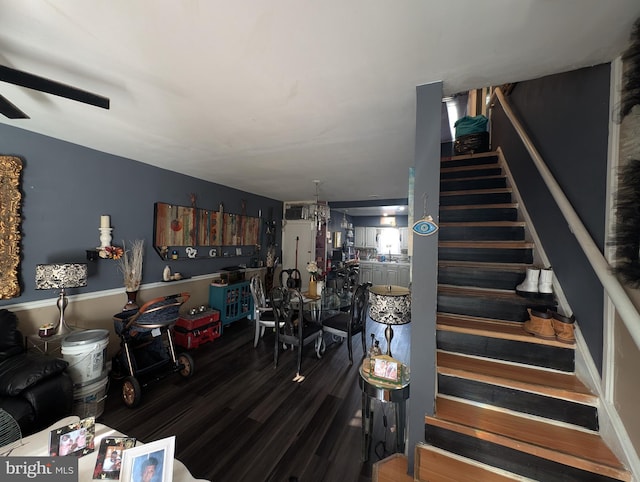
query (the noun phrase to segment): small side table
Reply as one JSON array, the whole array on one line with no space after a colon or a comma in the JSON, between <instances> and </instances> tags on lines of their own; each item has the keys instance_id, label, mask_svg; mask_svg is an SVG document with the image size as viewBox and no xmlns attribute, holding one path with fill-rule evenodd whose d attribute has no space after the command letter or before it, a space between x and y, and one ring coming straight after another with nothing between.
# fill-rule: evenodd
<instances>
[{"instance_id":1,"label":"small side table","mask_svg":"<svg viewBox=\"0 0 640 482\"><path fill-rule=\"evenodd\" d=\"M58 334L43 338L36 334L32 334L25 337L25 345L26 349L58 357L61 357L61 343L66 334Z\"/></svg>"},{"instance_id":2,"label":"small side table","mask_svg":"<svg viewBox=\"0 0 640 482\"><path fill-rule=\"evenodd\" d=\"M395 407L396 439L398 450L403 453L405 449L406 433L406 402L409 398L410 391L409 380L403 380L402 385L394 385L373 379L368 374L364 372L362 366L359 369L359 385L362 391L362 461L368 461L372 437L373 423L373 411L371 407L374 400L378 400L384 403L394 403Z\"/></svg>"}]
</instances>

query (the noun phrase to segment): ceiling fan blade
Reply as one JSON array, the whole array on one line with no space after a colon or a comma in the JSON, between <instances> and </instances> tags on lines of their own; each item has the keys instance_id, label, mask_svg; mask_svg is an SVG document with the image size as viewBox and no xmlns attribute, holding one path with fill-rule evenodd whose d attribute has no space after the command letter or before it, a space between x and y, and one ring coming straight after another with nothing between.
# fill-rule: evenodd
<instances>
[{"instance_id":1,"label":"ceiling fan blade","mask_svg":"<svg viewBox=\"0 0 640 482\"><path fill-rule=\"evenodd\" d=\"M24 113L8 100L4 96L0 95L0 113L8 118L13 119L27 119L30 117Z\"/></svg>"},{"instance_id":2,"label":"ceiling fan blade","mask_svg":"<svg viewBox=\"0 0 640 482\"><path fill-rule=\"evenodd\" d=\"M8 67L0 65L0 80L24 87L67 98L73 100L103 108L109 110L109 99L105 97L64 84Z\"/></svg>"}]
</instances>

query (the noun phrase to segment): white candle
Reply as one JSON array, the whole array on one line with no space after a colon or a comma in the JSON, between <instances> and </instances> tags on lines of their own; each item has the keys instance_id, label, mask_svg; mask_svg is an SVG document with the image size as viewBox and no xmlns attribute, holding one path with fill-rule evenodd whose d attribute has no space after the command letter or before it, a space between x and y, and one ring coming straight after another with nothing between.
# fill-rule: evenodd
<instances>
[{"instance_id":1,"label":"white candle","mask_svg":"<svg viewBox=\"0 0 640 482\"><path fill-rule=\"evenodd\" d=\"M110 216L108 215L102 215L100 221L100 227L103 228L109 228L110 226Z\"/></svg>"}]
</instances>

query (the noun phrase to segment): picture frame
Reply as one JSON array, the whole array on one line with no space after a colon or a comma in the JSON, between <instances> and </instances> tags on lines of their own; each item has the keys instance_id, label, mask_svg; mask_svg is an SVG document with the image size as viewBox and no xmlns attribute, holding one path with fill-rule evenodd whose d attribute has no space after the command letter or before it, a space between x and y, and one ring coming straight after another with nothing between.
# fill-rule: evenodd
<instances>
[{"instance_id":1,"label":"picture frame","mask_svg":"<svg viewBox=\"0 0 640 482\"><path fill-rule=\"evenodd\" d=\"M136 438L132 437L106 437L101 440L93 475L93 479L104 480L118 480L120 476L123 452L136 446Z\"/></svg>"},{"instance_id":2,"label":"picture frame","mask_svg":"<svg viewBox=\"0 0 640 482\"><path fill-rule=\"evenodd\" d=\"M94 451L95 431L95 417L88 417L77 422L55 429L50 432L49 450L49 456L74 456L81 457Z\"/></svg>"},{"instance_id":3,"label":"picture frame","mask_svg":"<svg viewBox=\"0 0 640 482\"><path fill-rule=\"evenodd\" d=\"M1 155L0 160L0 204L1 208L0 213L0 299L10 299L20 296L21 292L19 277L21 229L21 214L22 194L20 188L22 167L22 160L18 157Z\"/></svg>"},{"instance_id":4,"label":"picture frame","mask_svg":"<svg viewBox=\"0 0 640 482\"><path fill-rule=\"evenodd\" d=\"M125 482L143 482L145 473L152 478L148 480L166 482L171 482L173 477L173 466L175 447L175 436L173 436L128 449L123 452L120 476L120 481Z\"/></svg>"},{"instance_id":5,"label":"picture frame","mask_svg":"<svg viewBox=\"0 0 640 482\"><path fill-rule=\"evenodd\" d=\"M371 365L370 370L370 376L379 380L395 383L401 382L402 376L403 366L401 362L386 355L380 355L378 356L371 357L370 361Z\"/></svg>"}]
</instances>

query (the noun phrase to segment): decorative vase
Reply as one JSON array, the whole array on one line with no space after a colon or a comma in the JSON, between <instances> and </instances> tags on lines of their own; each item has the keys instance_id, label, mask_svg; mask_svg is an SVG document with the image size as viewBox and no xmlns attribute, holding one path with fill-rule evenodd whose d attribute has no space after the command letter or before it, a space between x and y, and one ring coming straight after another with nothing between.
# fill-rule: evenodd
<instances>
[{"instance_id":1,"label":"decorative vase","mask_svg":"<svg viewBox=\"0 0 640 482\"><path fill-rule=\"evenodd\" d=\"M309 282L308 292L309 296L317 296L317 285L316 281L312 276Z\"/></svg>"},{"instance_id":2,"label":"decorative vase","mask_svg":"<svg viewBox=\"0 0 640 482\"><path fill-rule=\"evenodd\" d=\"M139 307L136 301L138 291L137 290L135 291L126 291L127 298L127 302L123 308L123 311L132 310L137 310Z\"/></svg>"}]
</instances>

